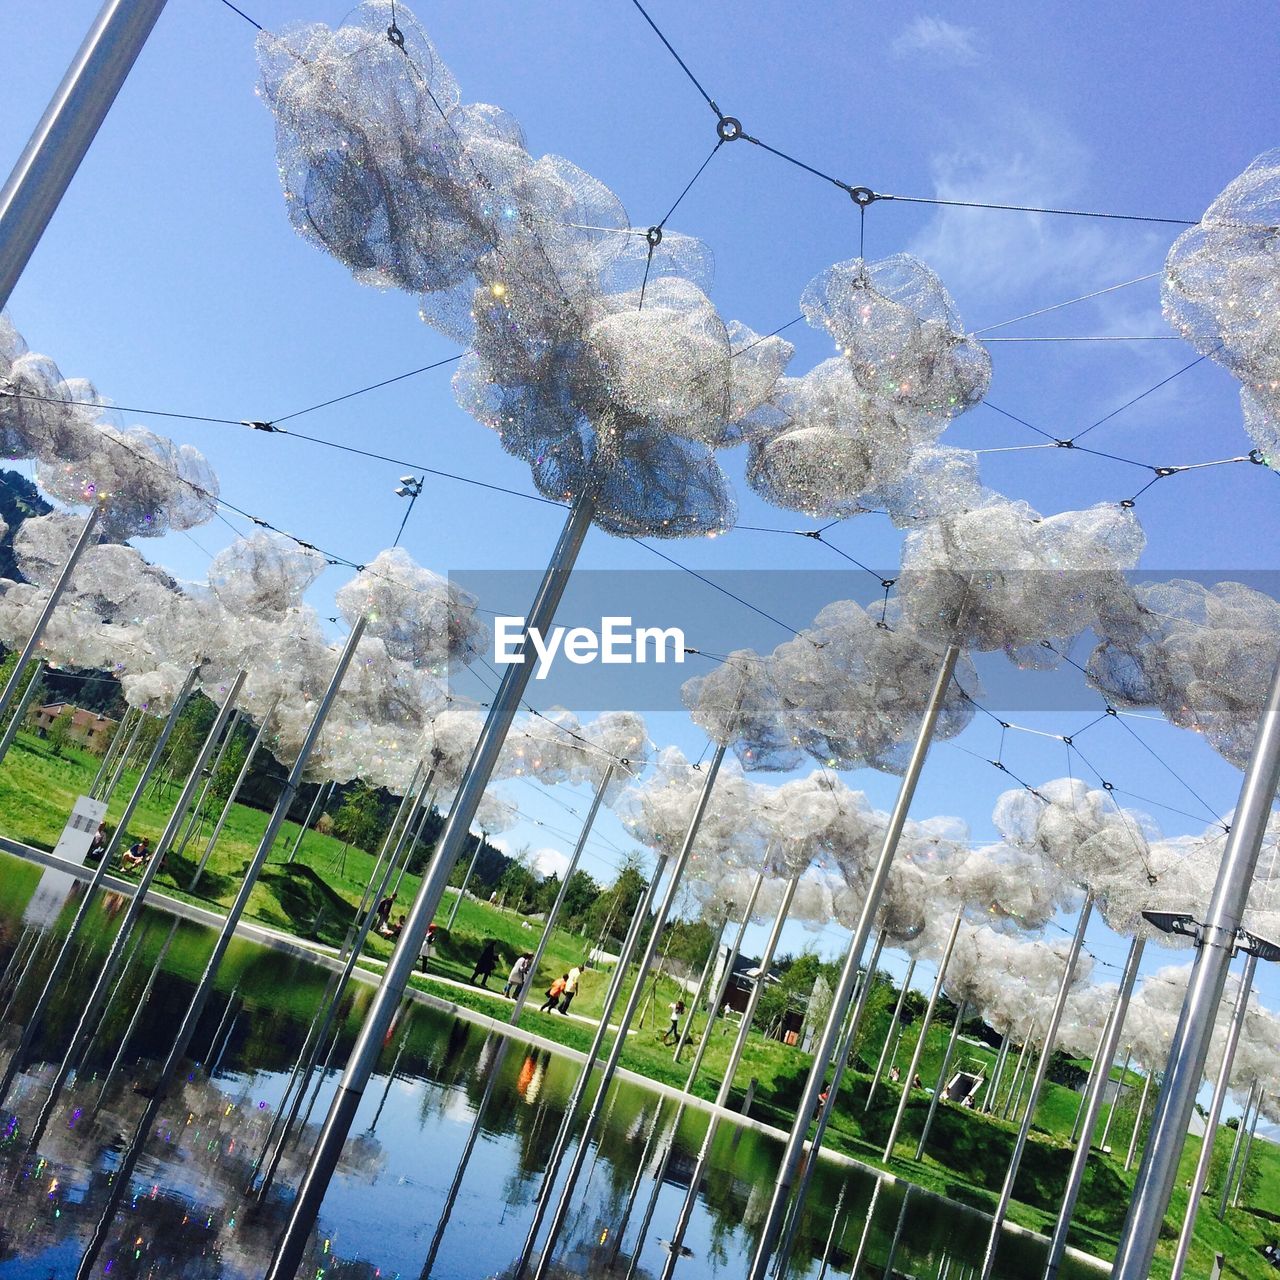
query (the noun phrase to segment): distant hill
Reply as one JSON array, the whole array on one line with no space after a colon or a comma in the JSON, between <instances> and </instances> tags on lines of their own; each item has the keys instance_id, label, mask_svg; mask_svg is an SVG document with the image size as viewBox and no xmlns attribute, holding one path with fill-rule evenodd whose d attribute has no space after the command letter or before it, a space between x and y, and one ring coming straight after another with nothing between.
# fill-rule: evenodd
<instances>
[{"instance_id":1,"label":"distant hill","mask_svg":"<svg viewBox=\"0 0 1280 1280\"><path fill-rule=\"evenodd\" d=\"M0 470L0 515L9 527L0 541L0 577L25 581L18 570L13 550L13 537L25 519L45 515L54 509L42 496L34 484L18 472L11 470Z\"/></svg>"}]
</instances>

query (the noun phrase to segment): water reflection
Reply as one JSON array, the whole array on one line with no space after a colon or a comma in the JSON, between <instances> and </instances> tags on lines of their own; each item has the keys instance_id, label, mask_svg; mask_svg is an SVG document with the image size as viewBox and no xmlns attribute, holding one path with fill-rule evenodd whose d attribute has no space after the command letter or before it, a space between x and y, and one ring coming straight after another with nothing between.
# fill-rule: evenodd
<instances>
[{"instance_id":1,"label":"water reflection","mask_svg":"<svg viewBox=\"0 0 1280 1280\"><path fill-rule=\"evenodd\" d=\"M305 1275L477 1280L508 1275L532 1222L533 1203L580 1069L577 1060L420 1004L406 1007L386 1043L379 1078L367 1092L343 1161L326 1198ZM111 1231L97 1275L249 1279L263 1274L317 1129L307 1116L323 1116L368 998L366 987L353 991L338 1010L326 1069L317 1072L297 1128L281 1146L278 1172L264 1196L245 1194L297 1090L288 1087L330 980L327 971L296 957L241 942L232 947L191 1045L194 1058L170 1093ZM211 932L148 910L121 966L118 988L33 1153L26 1146L49 1084L118 923L120 903L107 898L90 910L80 947L0 1118L0 1277L72 1276L109 1191L122 1148L151 1097L156 1072L212 945ZM658 1274L706 1132L707 1114L626 1082L616 1083L580 1179L552 1275L650 1278ZM959 1280L982 1259L987 1220L973 1211L825 1161L820 1166L789 1274L793 1280L897 1273L925 1280ZM684 1280L737 1279L750 1260L782 1144L754 1128L724 1122L715 1137L675 1274ZM76 889L42 929L23 919L38 876L3 858L0 877L0 1062L13 1050L75 904ZM1001 1277L1036 1275L1039 1242L1010 1238L1001 1251Z\"/></svg>"}]
</instances>

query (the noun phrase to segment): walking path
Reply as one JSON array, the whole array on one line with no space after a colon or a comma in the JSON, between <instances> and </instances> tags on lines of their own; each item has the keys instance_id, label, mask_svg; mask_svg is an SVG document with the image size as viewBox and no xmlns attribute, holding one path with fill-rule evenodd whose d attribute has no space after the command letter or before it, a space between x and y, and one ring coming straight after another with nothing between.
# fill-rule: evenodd
<instances>
[{"instance_id":1,"label":"walking path","mask_svg":"<svg viewBox=\"0 0 1280 1280\"><path fill-rule=\"evenodd\" d=\"M507 1022L413 986L406 994L416 1002L583 1064L587 1054L522 1026L514 1028ZM283 953L307 959L333 972L344 968L337 948L304 939L258 923L242 921L235 934ZM725 1108L634 1071L619 1067L616 1075L647 1090L784 1142L788 1135L784 1130ZM926 1195L988 1222L991 1215L918 1186L846 1154L822 1148L820 1158L844 1167L856 1168L889 1184L912 1185L914 1196ZM95 870L0 835L0 850L34 863L61 871L83 881L91 880ZM153 890L148 895L148 903L175 916L212 928L221 928L225 915ZM374 986L386 962L365 956L353 971L353 978ZM1068 1245L1068 1256L1103 1275L1111 1274L1110 1263ZM103 880L104 889L131 897L136 894L137 883L108 873ZM474 991L483 989L442 975L427 974L427 981L446 988ZM1012 1234L1048 1241L1045 1236L1007 1220L1003 1228ZM595 1027L595 1020L584 1015L556 1013L546 1017L562 1017ZM484 990L492 999L507 1000L499 992Z\"/></svg>"}]
</instances>

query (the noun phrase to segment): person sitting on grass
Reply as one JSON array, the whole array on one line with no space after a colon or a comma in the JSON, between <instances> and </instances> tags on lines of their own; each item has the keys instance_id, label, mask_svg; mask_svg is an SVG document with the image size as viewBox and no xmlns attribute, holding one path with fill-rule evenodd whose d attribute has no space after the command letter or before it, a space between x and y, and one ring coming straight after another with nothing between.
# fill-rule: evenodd
<instances>
[{"instance_id":1,"label":"person sitting on grass","mask_svg":"<svg viewBox=\"0 0 1280 1280\"><path fill-rule=\"evenodd\" d=\"M145 866L150 857L149 839L144 837L121 854L122 869L126 871L132 871Z\"/></svg>"},{"instance_id":2,"label":"person sitting on grass","mask_svg":"<svg viewBox=\"0 0 1280 1280\"><path fill-rule=\"evenodd\" d=\"M393 939L398 938L402 931L406 922L406 915L402 912L394 924L388 923L380 932L386 937Z\"/></svg>"}]
</instances>

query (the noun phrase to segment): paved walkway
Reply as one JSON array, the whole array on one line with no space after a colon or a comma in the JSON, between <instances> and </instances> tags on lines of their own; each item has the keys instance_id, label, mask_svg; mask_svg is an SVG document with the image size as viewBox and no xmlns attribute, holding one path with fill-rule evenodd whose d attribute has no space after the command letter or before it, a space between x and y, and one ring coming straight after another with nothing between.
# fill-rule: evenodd
<instances>
[{"instance_id":1,"label":"paved walkway","mask_svg":"<svg viewBox=\"0 0 1280 1280\"><path fill-rule=\"evenodd\" d=\"M522 1026L514 1029L509 1023L413 986L406 995L414 1001L491 1030L584 1064L587 1054ZM783 1130L692 1095L637 1072L619 1067L616 1075L642 1088L784 1142L788 1135ZM235 934L284 953L306 958L333 972L343 968L337 948L303 939L258 923L242 921ZM914 1185L913 1194L933 1197L964 1213L989 1221L990 1214L934 1193L840 1152L822 1148L820 1158L844 1167L857 1168L887 1184ZM61 871L83 881L91 880L94 870L0 835L0 851ZM147 903L189 921L220 929L225 920L224 914L151 890ZM365 957L355 968L353 977L374 986L386 961ZM1111 1264L1068 1245L1068 1255L1103 1275L1111 1273ZM137 893L137 882L107 873L102 884L111 891L132 897ZM478 987L441 975L427 974L428 982L447 988L475 991ZM1034 1231L1006 1221L1005 1229L1013 1234L1047 1240ZM571 1013L542 1016L571 1019L595 1027L595 1020ZM505 1000L499 992L485 992L494 999Z\"/></svg>"}]
</instances>

